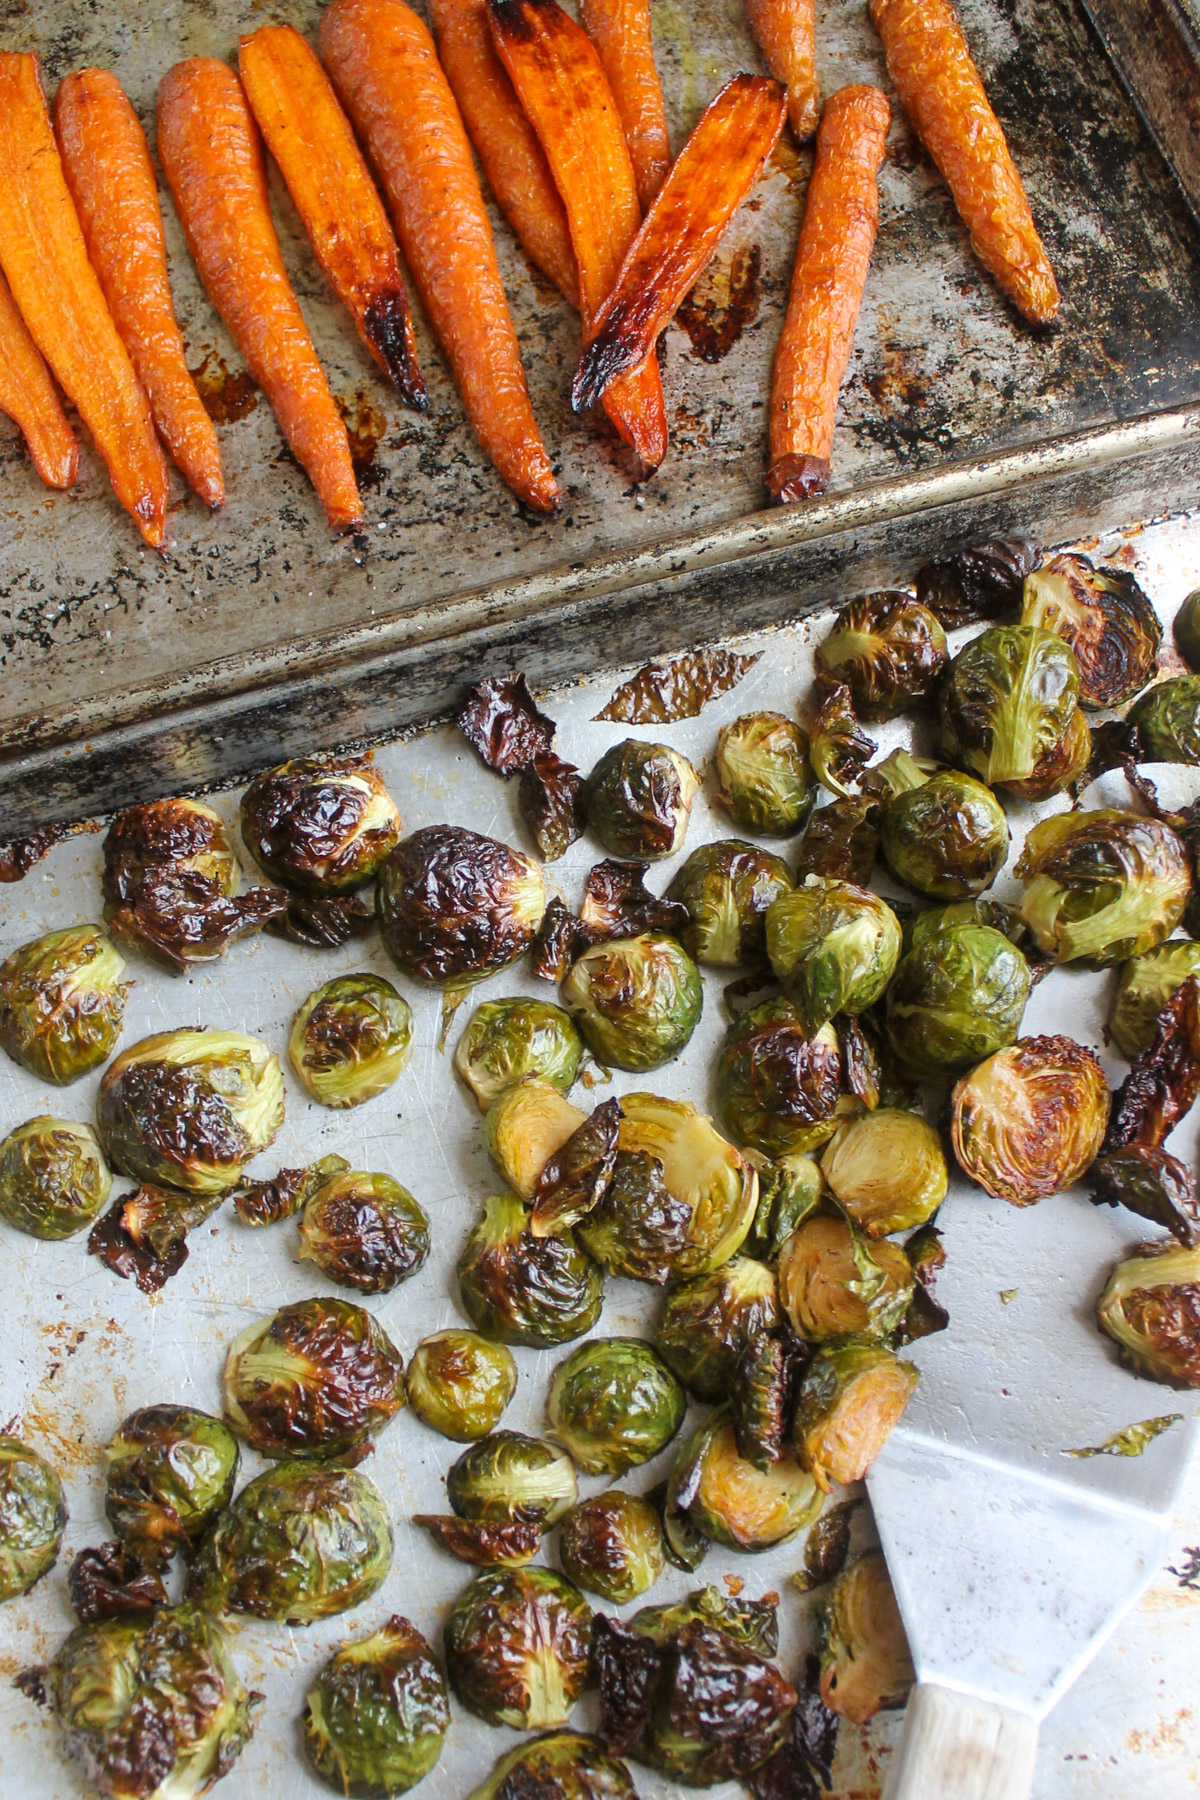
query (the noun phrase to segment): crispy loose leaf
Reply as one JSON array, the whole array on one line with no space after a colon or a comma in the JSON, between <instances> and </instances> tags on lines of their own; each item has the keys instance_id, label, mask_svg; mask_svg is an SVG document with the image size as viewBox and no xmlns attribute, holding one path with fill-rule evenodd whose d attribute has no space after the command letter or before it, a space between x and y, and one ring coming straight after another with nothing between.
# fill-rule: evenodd
<instances>
[{"instance_id":1,"label":"crispy loose leaf","mask_svg":"<svg viewBox=\"0 0 1200 1800\"><path fill-rule=\"evenodd\" d=\"M904 1250L916 1279L916 1284L911 1301L893 1341L899 1346L946 1329L949 1323L949 1312L936 1298L934 1291L937 1276L945 1262L946 1256L941 1236L933 1224L926 1224L918 1229L905 1243Z\"/></svg>"},{"instance_id":2,"label":"crispy loose leaf","mask_svg":"<svg viewBox=\"0 0 1200 1800\"><path fill-rule=\"evenodd\" d=\"M816 714L810 734L810 764L818 780L829 792L842 799L852 798L863 773L877 748L873 739L859 727L849 684L819 673L815 686Z\"/></svg>"},{"instance_id":3,"label":"crispy loose leaf","mask_svg":"<svg viewBox=\"0 0 1200 1800\"><path fill-rule=\"evenodd\" d=\"M1102 1155L1132 1146L1157 1148L1191 1108L1200 1090L1200 979L1188 977L1165 1004L1159 1016L1153 1041L1133 1062L1129 1076L1116 1093Z\"/></svg>"},{"instance_id":4,"label":"crispy loose leaf","mask_svg":"<svg viewBox=\"0 0 1200 1800\"><path fill-rule=\"evenodd\" d=\"M253 887L232 898L226 896L217 882L201 872L164 866L148 870L134 897L109 913L108 928L114 937L148 952L174 973L184 973L192 964L216 960L234 943L256 932L286 912L289 897L280 889Z\"/></svg>"},{"instance_id":5,"label":"crispy loose leaf","mask_svg":"<svg viewBox=\"0 0 1200 1800\"><path fill-rule=\"evenodd\" d=\"M622 1755L637 1744L648 1720L656 1682L665 1653L649 1638L601 1612L595 1617L592 1645L593 1670L600 1689L601 1735L614 1751Z\"/></svg>"},{"instance_id":6,"label":"crispy loose leaf","mask_svg":"<svg viewBox=\"0 0 1200 1800\"><path fill-rule=\"evenodd\" d=\"M861 796L850 796L833 800L815 811L802 837L796 864L796 879L800 884L808 874L847 881L860 887L868 884L880 846L882 810L875 801Z\"/></svg>"},{"instance_id":7,"label":"crispy loose leaf","mask_svg":"<svg viewBox=\"0 0 1200 1800\"><path fill-rule=\"evenodd\" d=\"M147 1613L168 1603L169 1597L160 1575L147 1567L131 1546L119 1541L112 1541L95 1548L86 1548L75 1557L68 1574L68 1592L72 1608L81 1624L133 1613Z\"/></svg>"},{"instance_id":8,"label":"crispy loose leaf","mask_svg":"<svg viewBox=\"0 0 1200 1800\"><path fill-rule=\"evenodd\" d=\"M1168 1564L1168 1571L1177 1577L1179 1586L1193 1592L1200 1592L1200 1547L1189 1547L1185 1546L1182 1551L1186 1560L1182 1569Z\"/></svg>"},{"instance_id":9,"label":"crispy loose leaf","mask_svg":"<svg viewBox=\"0 0 1200 1800\"><path fill-rule=\"evenodd\" d=\"M1043 551L1038 544L1024 537L999 535L976 545L964 548L932 560L917 571L917 599L931 610L946 629L1016 613L1021 604L1025 578L1041 563Z\"/></svg>"},{"instance_id":10,"label":"crispy loose leaf","mask_svg":"<svg viewBox=\"0 0 1200 1800\"><path fill-rule=\"evenodd\" d=\"M532 973L538 978L555 983L562 981L576 955L591 941L577 916L571 913L562 899L556 896L548 904L531 946Z\"/></svg>"},{"instance_id":11,"label":"crispy loose leaf","mask_svg":"<svg viewBox=\"0 0 1200 1800\"><path fill-rule=\"evenodd\" d=\"M832 1771L840 1720L824 1703L819 1692L820 1660L811 1653L806 1660L806 1679L791 1720L791 1739L766 1763L748 1777L746 1784L754 1800L819 1800L823 1789L828 1790L832 1784Z\"/></svg>"},{"instance_id":12,"label":"crispy loose leaf","mask_svg":"<svg viewBox=\"0 0 1200 1800\"><path fill-rule=\"evenodd\" d=\"M810 1354L807 1347L790 1338L761 1336L748 1344L740 1357L729 1390L738 1453L760 1470L769 1470L785 1453L799 1379Z\"/></svg>"},{"instance_id":13,"label":"crispy loose leaf","mask_svg":"<svg viewBox=\"0 0 1200 1800\"><path fill-rule=\"evenodd\" d=\"M1190 1170L1178 1159L1161 1147L1131 1145L1099 1158L1090 1169L1090 1177L1097 1191L1092 1197L1095 1204L1121 1205L1140 1217L1164 1227L1187 1248L1200 1243L1200 1206L1195 1179Z\"/></svg>"},{"instance_id":14,"label":"crispy loose leaf","mask_svg":"<svg viewBox=\"0 0 1200 1800\"><path fill-rule=\"evenodd\" d=\"M860 1503L858 1498L836 1504L823 1513L809 1531L805 1544L803 1569L792 1576L792 1584L800 1593L806 1593L833 1580L844 1567L849 1553L853 1512Z\"/></svg>"},{"instance_id":15,"label":"crispy loose leaf","mask_svg":"<svg viewBox=\"0 0 1200 1800\"><path fill-rule=\"evenodd\" d=\"M857 1018L839 1014L834 1021L842 1056L844 1075L850 1091L860 1099L868 1110L874 1110L880 1102L881 1070L878 1056Z\"/></svg>"},{"instance_id":16,"label":"crispy loose leaf","mask_svg":"<svg viewBox=\"0 0 1200 1800\"><path fill-rule=\"evenodd\" d=\"M523 674L492 678L473 685L457 721L460 730L488 767L508 778L521 772L538 756L551 752L556 725L538 709Z\"/></svg>"},{"instance_id":17,"label":"crispy loose leaf","mask_svg":"<svg viewBox=\"0 0 1200 1800\"><path fill-rule=\"evenodd\" d=\"M540 856L546 861L556 861L581 836L586 826L586 784L578 769L549 750L536 756L521 771L518 793L521 814L534 839Z\"/></svg>"},{"instance_id":18,"label":"crispy loose leaf","mask_svg":"<svg viewBox=\"0 0 1200 1800\"><path fill-rule=\"evenodd\" d=\"M0 883L11 883L21 880L65 835L65 827L50 826L10 842L0 850Z\"/></svg>"},{"instance_id":19,"label":"crispy loose leaf","mask_svg":"<svg viewBox=\"0 0 1200 1800\"><path fill-rule=\"evenodd\" d=\"M644 885L648 864L607 859L593 866L587 877L579 920L592 944L611 938L633 936L652 931L679 932L689 921L688 909L682 902L653 896Z\"/></svg>"},{"instance_id":20,"label":"crispy loose leaf","mask_svg":"<svg viewBox=\"0 0 1200 1800\"><path fill-rule=\"evenodd\" d=\"M491 1523L464 1520L451 1515L414 1515L413 1522L427 1530L439 1545L460 1561L482 1567L520 1567L531 1562L541 1546L543 1532L539 1523L525 1521L511 1521Z\"/></svg>"},{"instance_id":21,"label":"crispy loose leaf","mask_svg":"<svg viewBox=\"0 0 1200 1800\"><path fill-rule=\"evenodd\" d=\"M673 658L651 661L615 690L607 705L595 716L597 721L637 724L666 723L697 716L708 702L732 690L758 661L760 653L748 656L724 650L699 650Z\"/></svg>"},{"instance_id":22,"label":"crispy loose leaf","mask_svg":"<svg viewBox=\"0 0 1200 1800\"><path fill-rule=\"evenodd\" d=\"M231 1193L235 1209L242 1222L255 1228L270 1225L297 1214L317 1190L336 1175L346 1172L351 1165L339 1155L329 1155L310 1166L281 1169L271 1180L253 1180L244 1182Z\"/></svg>"},{"instance_id":23,"label":"crispy loose leaf","mask_svg":"<svg viewBox=\"0 0 1200 1800\"><path fill-rule=\"evenodd\" d=\"M209 1217L224 1202L225 1194L189 1194L144 1182L133 1194L117 1202L121 1227L138 1248L147 1250L160 1261L169 1257L175 1245L183 1240L189 1231Z\"/></svg>"},{"instance_id":24,"label":"crispy loose leaf","mask_svg":"<svg viewBox=\"0 0 1200 1800\"><path fill-rule=\"evenodd\" d=\"M118 1201L93 1224L87 1240L88 1251L123 1279L134 1279L144 1293L157 1292L182 1268L189 1255L185 1237L181 1236L172 1244L166 1256L159 1258L148 1245L137 1243L122 1224L123 1201Z\"/></svg>"},{"instance_id":25,"label":"crispy loose leaf","mask_svg":"<svg viewBox=\"0 0 1200 1800\"><path fill-rule=\"evenodd\" d=\"M369 934L375 922L375 912L358 895L328 895L288 893L284 910L268 921L266 928L269 933L310 948L333 948Z\"/></svg>"},{"instance_id":26,"label":"crispy loose leaf","mask_svg":"<svg viewBox=\"0 0 1200 1800\"><path fill-rule=\"evenodd\" d=\"M611 1184L619 1148L618 1135L622 1114L619 1100L611 1098L601 1103L544 1166L536 1187L530 1225L533 1237L545 1237L567 1229L596 1208Z\"/></svg>"},{"instance_id":27,"label":"crispy loose leaf","mask_svg":"<svg viewBox=\"0 0 1200 1800\"><path fill-rule=\"evenodd\" d=\"M1183 1415L1175 1413L1144 1420L1121 1429L1097 1446L1063 1450L1063 1454L1076 1460L1103 1455L1127 1457L1139 1457L1153 1440L1176 1424L1182 1422Z\"/></svg>"}]
</instances>

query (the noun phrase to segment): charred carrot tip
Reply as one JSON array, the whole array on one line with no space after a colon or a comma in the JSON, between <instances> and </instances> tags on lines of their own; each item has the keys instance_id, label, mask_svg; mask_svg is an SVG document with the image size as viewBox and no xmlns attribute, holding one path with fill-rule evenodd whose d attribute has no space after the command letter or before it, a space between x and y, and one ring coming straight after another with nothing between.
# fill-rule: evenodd
<instances>
[{"instance_id":1,"label":"charred carrot tip","mask_svg":"<svg viewBox=\"0 0 1200 1800\"><path fill-rule=\"evenodd\" d=\"M406 294L402 293L381 296L366 308L363 319L365 332L381 356L403 401L411 408L421 413L428 412L428 393L423 376L411 357L409 314Z\"/></svg>"},{"instance_id":2,"label":"charred carrot tip","mask_svg":"<svg viewBox=\"0 0 1200 1800\"><path fill-rule=\"evenodd\" d=\"M827 460L810 455L785 455L772 462L766 476L766 485L774 497L782 504L819 497L825 493L830 482L831 466Z\"/></svg>"}]
</instances>

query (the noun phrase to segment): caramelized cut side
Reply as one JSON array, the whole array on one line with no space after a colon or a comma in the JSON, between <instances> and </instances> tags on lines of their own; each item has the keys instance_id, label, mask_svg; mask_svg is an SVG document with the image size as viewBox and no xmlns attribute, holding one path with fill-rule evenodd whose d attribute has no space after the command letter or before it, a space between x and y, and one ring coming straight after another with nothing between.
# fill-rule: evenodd
<instances>
[{"instance_id":1,"label":"caramelized cut side","mask_svg":"<svg viewBox=\"0 0 1200 1800\"><path fill-rule=\"evenodd\" d=\"M0 410L15 422L24 436L35 469L45 484L61 490L73 486L78 474L78 446L48 370L19 313L4 278L0 274Z\"/></svg>"}]
</instances>

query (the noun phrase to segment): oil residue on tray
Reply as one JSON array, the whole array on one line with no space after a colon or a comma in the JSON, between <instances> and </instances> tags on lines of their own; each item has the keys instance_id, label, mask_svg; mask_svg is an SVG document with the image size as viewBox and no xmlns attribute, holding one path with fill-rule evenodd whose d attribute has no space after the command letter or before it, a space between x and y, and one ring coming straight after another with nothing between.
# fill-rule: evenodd
<instances>
[{"instance_id":1,"label":"oil residue on tray","mask_svg":"<svg viewBox=\"0 0 1200 1800\"><path fill-rule=\"evenodd\" d=\"M376 453L387 426L385 416L364 391L358 390L351 400L337 399L337 404L347 430L354 469L361 486L377 486L383 481L384 471L376 462Z\"/></svg>"},{"instance_id":2,"label":"oil residue on tray","mask_svg":"<svg viewBox=\"0 0 1200 1800\"><path fill-rule=\"evenodd\" d=\"M232 372L214 349L205 354L201 363L190 371L209 416L216 424L230 424L247 416L257 405L258 391L249 371Z\"/></svg>"},{"instance_id":3,"label":"oil residue on tray","mask_svg":"<svg viewBox=\"0 0 1200 1800\"><path fill-rule=\"evenodd\" d=\"M705 362L716 363L729 353L758 311L760 299L760 249L757 243L740 246L729 261L711 265L678 309L675 319L689 337L694 353Z\"/></svg>"}]
</instances>

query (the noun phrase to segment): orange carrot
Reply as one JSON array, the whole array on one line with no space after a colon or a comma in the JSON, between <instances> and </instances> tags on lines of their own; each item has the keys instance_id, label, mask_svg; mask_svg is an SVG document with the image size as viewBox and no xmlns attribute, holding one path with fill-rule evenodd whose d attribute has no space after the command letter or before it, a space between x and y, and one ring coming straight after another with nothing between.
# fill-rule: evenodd
<instances>
[{"instance_id":1,"label":"orange carrot","mask_svg":"<svg viewBox=\"0 0 1200 1800\"><path fill-rule=\"evenodd\" d=\"M489 0L491 24L497 50L541 143L566 209L579 270L584 343L591 342L595 317L615 283L623 258L639 229L640 215L634 172L615 103L597 53L584 32L554 0ZM604 396L605 409L648 473L659 465L668 445L665 408L657 359L652 354L641 368L617 378Z\"/></svg>"},{"instance_id":2,"label":"orange carrot","mask_svg":"<svg viewBox=\"0 0 1200 1800\"><path fill-rule=\"evenodd\" d=\"M653 54L649 0L580 0L580 20L597 50L615 100L635 173L639 202L643 212L647 211L672 165L664 98Z\"/></svg>"},{"instance_id":3,"label":"orange carrot","mask_svg":"<svg viewBox=\"0 0 1200 1800\"><path fill-rule=\"evenodd\" d=\"M272 406L290 448L311 479L332 526L344 529L363 517L348 438L287 275L269 209L262 144L237 77L223 62L199 57L175 65L161 81L158 97L158 139L160 156L191 251L207 293Z\"/></svg>"},{"instance_id":4,"label":"orange carrot","mask_svg":"<svg viewBox=\"0 0 1200 1800\"><path fill-rule=\"evenodd\" d=\"M821 101L815 66L815 0L745 0L746 15L769 72L787 87L789 119L797 142L804 142L815 134L820 116Z\"/></svg>"},{"instance_id":5,"label":"orange carrot","mask_svg":"<svg viewBox=\"0 0 1200 1800\"><path fill-rule=\"evenodd\" d=\"M890 112L888 101L878 89L859 85L840 88L825 104L794 269L785 326L775 357L771 401L769 490L783 502L821 495L828 486L838 392L848 362L876 233L878 212L877 175L883 159Z\"/></svg>"},{"instance_id":6,"label":"orange carrot","mask_svg":"<svg viewBox=\"0 0 1200 1800\"><path fill-rule=\"evenodd\" d=\"M566 214L542 149L496 53L488 21L487 0L430 0L430 10L442 65L495 198L528 256L575 307L579 304L579 280Z\"/></svg>"},{"instance_id":7,"label":"orange carrot","mask_svg":"<svg viewBox=\"0 0 1200 1800\"><path fill-rule=\"evenodd\" d=\"M393 234L383 206L347 120L315 52L291 25L264 27L240 40L239 72L250 107L293 198L314 249L336 293L352 313L363 343L409 405L423 412L429 403L418 363L408 301Z\"/></svg>"},{"instance_id":8,"label":"orange carrot","mask_svg":"<svg viewBox=\"0 0 1200 1800\"><path fill-rule=\"evenodd\" d=\"M1060 297L1054 273L1035 225L1026 192L982 83L951 0L871 0L870 12L884 45L889 71L911 121L946 182L969 231L974 251L1005 293L1031 322L1042 324L1050 322L1059 311Z\"/></svg>"},{"instance_id":9,"label":"orange carrot","mask_svg":"<svg viewBox=\"0 0 1200 1800\"><path fill-rule=\"evenodd\" d=\"M45 485L63 490L74 485L78 469L78 446L48 370L19 313L4 278L0 274L0 410L19 425L35 468Z\"/></svg>"},{"instance_id":10,"label":"orange carrot","mask_svg":"<svg viewBox=\"0 0 1200 1800\"><path fill-rule=\"evenodd\" d=\"M78 212L88 252L115 323L149 399L153 419L170 454L196 493L212 508L222 505L225 495L217 436L189 371L172 300L156 178L140 121L115 76L102 69L86 69L62 80L55 99L55 127L66 178Z\"/></svg>"},{"instance_id":11,"label":"orange carrot","mask_svg":"<svg viewBox=\"0 0 1200 1800\"><path fill-rule=\"evenodd\" d=\"M516 334L507 305L488 218L463 124L427 27L402 0L334 0L322 16L318 39L321 57L381 180L400 242L433 328L448 358L468 416L483 448L512 490L533 509L550 512L557 504L559 490L530 405Z\"/></svg>"},{"instance_id":12,"label":"orange carrot","mask_svg":"<svg viewBox=\"0 0 1200 1800\"><path fill-rule=\"evenodd\" d=\"M624 259L616 284L593 321L593 335L581 358L572 391L572 405L578 412L596 403L616 377L643 364L680 304L714 254L726 226L752 188L779 137L786 114L785 90L768 78L738 74L712 100L689 137Z\"/></svg>"},{"instance_id":13,"label":"orange carrot","mask_svg":"<svg viewBox=\"0 0 1200 1800\"><path fill-rule=\"evenodd\" d=\"M148 403L109 312L99 283L89 262L84 239L64 175L45 104L36 56L5 52L0 55L0 266L32 338L88 427L107 466L116 493L151 546L161 544L169 489L168 472L153 429Z\"/></svg>"}]
</instances>

